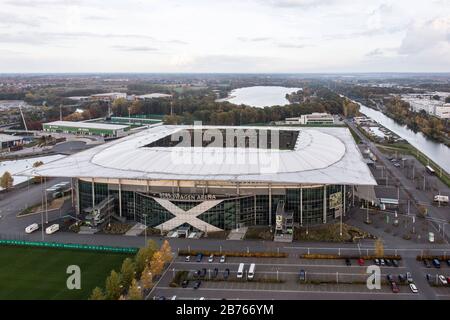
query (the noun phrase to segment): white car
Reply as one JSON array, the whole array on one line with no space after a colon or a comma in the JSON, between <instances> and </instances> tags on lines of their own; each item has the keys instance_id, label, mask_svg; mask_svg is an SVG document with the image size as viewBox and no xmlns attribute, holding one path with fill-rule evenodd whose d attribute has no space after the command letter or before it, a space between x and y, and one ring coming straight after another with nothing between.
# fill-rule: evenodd
<instances>
[{"instance_id":1,"label":"white car","mask_svg":"<svg viewBox=\"0 0 450 320\"><path fill-rule=\"evenodd\" d=\"M214 256L215 255L211 254L208 259L208 262L211 263L214 261Z\"/></svg>"},{"instance_id":2,"label":"white car","mask_svg":"<svg viewBox=\"0 0 450 320\"><path fill-rule=\"evenodd\" d=\"M185 262L190 262L190 256L186 256L185 258Z\"/></svg>"},{"instance_id":3,"label":"white car","mask_svg":"<svg viewBox=\"0 0 450 320\"><path fill-rule=\"evenodd\" d=\"M418 290L415 284L413 283L412 282L409 286L412 292L414 293L418 293Z\"/></svg>"},{"instance_id":4,"label":"white car","mask_svg":"<svg viewBox=\"0 0 450 320\"><path fill-rule=\"evenodd\" d=\"M39 225L36 223L34 223L30 225L25 228L25 232L28 234L32 233L37 230L39 229Z\"/></svg>"},{"instance_id":5,"label":"white car","mask_svg":"<svg viewBox=\"0 0 450 320\"><path fill-rule=\"evenodd\" d=\"M439 277L438 277L442 285L447 285L448 283L446 279L443 275L439 275Z\"/></svg>"},{"instance_id":6,"label":"white car","mask_svg":"<svg viewBox=\"0 0 450 320\"><path fill-rule=\"evenodd\" d=\"M220 259L220 263L225 263L226 259L225 255L222 255Z\"/></svg>"}]
</instances>

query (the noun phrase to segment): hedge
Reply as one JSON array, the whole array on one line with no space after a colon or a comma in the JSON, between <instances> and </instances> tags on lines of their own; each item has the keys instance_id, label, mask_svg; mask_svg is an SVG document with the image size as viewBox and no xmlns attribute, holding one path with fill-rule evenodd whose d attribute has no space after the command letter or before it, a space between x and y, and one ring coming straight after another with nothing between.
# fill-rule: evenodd
<instances>
[{"instance_id":1,"label":"hedge","mask_svg":"<svg viewBox=\"0 0 450 320\"><path fill-rule=\"evenodd\" d=\"M210 256L211 254L215 256L220 256L224 255L228 257L244 257L265 258L284 258L288 257L288 254L283 252L254 252L222 251L223 252L215 251L207 251L201 250L203 251L191 250L192 251L184 250L180 250L178 254L181 256L195 256L199 254L203 254L205 256Z\"/></svg>"},{"instance_id":2,"label":"hedge","mask_svg":"<svg viewBox=\"0 0 450 320\"><path fill-rule=\"evenodd\" d=\"M400 260L402 259L400 255L396 256L390 255L381 256L383 257L373 255L365 256L352 256L346 255L324 254L302 254L298 256L301 259L361 259L368 260L381 259Z\"/></svg>"}]
</instances>

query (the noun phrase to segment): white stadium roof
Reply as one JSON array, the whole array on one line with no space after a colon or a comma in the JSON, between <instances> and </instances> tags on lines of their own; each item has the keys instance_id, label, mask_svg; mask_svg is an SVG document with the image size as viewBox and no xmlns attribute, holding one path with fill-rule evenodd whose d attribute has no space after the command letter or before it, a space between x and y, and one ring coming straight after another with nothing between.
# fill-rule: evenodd
<instances>
[{"instance_id":1,"label":"white stadium roof","mask_svg":"<svg viewBox=\"0 0 450 320\"><path fill-rule=\"evenodd\" d=\"M277 131L299 131L295 147L291 150L279 150L252 148L194 147L189 146L161 147L148 147L149 144L172 134L180 133L185 129L194 129L194 126L169 126L163 125L140 132L32 169L24 174L52 177L107 178L166 180L213 180L243 182L264 182L298 184L337 184L360 185L376 185L376 182L364 161L360 152L347 128L309 128L287 127L248 127L202 126L204 130L225 129L253 129Z\"/></svg>"}]
</instances>

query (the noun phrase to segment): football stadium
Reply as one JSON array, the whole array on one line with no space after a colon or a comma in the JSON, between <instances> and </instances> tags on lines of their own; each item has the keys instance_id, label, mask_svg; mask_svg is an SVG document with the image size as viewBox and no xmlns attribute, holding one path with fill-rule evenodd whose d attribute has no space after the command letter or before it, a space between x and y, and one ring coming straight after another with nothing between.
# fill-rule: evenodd
<instances>
[{"instance_id":1,"label":"football stadium","mask_svg":"<svg viewBox=\"0 0 450 320\"><path fill-rule=\"evenodd\" d=\"M354 204L355 189L359 186L374 186L376 182L365 162L348 128L254 127L200 126L160 125L108 143L32 169L30 175L42 177L72 177L76 198L76 214L95 225L101 223L108 217L139 222L162 231L183 230L210 232L234 229L245 226L275 226L283 215L291 218L293 225L306 226L333 222L345 215Z\"/></svg>"}]
</instances>

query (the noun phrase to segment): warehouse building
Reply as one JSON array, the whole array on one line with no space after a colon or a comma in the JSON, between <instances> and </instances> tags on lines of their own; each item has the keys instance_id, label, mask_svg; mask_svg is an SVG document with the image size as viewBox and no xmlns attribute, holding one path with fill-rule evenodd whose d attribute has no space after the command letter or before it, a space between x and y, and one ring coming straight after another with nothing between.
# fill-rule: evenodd
<instances>
[{"instance_id":1,"label":"warehouse building","mask_svg":"<svg viewBox=\"0 0 450 320\"><path fill-rule=\"evenodd\" d=\"M106 199L114 198L114 209L117 215L165 231L189 228L193 231L208 232L233 229L244 226L265 225L275 226L279 216L285 217L288 229L293 225L306 226L333 222L345 215L354 204L355 186L374 186L376 182L347 128L252 127L188 126L174 126L160 125L30 170L29 175L45 177L68 177L73 178L77 196L77 213L81 215L89 213Z\"/></svg>"},{"instance_id":2,"label":"warehouse building","mask_svg":"<svg viewBox=\"0 0 450 320\"><path fill-rule=\"evenodd\" d=\"M107 137L120 137L124 136L129 129L129 125L105 124L103 123L85 122L59 121L52 122L43 124L43 131L47 132L60 133L67 133L85 135L93 135Z\"/></svg>"}]
</instances>

